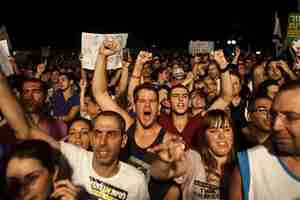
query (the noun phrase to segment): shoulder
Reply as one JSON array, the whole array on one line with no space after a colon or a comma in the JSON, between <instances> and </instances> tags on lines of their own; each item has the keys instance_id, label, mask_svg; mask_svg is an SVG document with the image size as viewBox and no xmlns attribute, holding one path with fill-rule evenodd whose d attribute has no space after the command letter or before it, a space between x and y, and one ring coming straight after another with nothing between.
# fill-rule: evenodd
<instances>
[{"instance_id":1,"label":"shoulder","mask_svg":"<svg viewBox=\"0 0 300 200\"><path fill-rule=\"evenodd\" d=\"M133 181L133 179L138 180L144 180L145 178L144 174L133 166L122 161L120 161L121 167L120 173L122 173L122 174L127 176L130 177L130 181Z\"/></svg>"}]
</instances>

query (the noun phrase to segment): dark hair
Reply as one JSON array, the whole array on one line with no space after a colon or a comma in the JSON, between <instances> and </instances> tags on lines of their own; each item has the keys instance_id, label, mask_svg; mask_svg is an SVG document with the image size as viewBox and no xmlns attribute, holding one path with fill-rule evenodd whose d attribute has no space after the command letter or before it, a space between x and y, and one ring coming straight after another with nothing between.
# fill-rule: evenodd
<instances>
[{"instance_id":1,"label":"dark hair","mask_svg":"<svg viewBox=\"0 0 300 200\"><path fill-rule=\"evenodd\" d=\"M25 78L22 82L21 86L21 90L19 91L23 92L23 85L28 82L39 83L41 85L41 89L42 89L44 95L47 95L47 91L48 89L46 85L42 80L35 78Z\"/></svg>"},{"instance_id":2,"label":"dark hair","mask_svg":"<svg viewBox=\"0 0 300 200\"><path fill-rule=\"evenodd\" d=\"M228 121L233 131L234 131L234 127L233 123L231 119L226 113L225 111L221 110L209 110L205 115L203 119L202 125L204 133L209 128L214 127L214 124L217 123L219 127L223 127L226 121ZM197 140L197 150L200 154L205 164L208 173L215 173L217 169L217 161L213 156L209 150L209 148L206 134L204 134L206 138L199 138L204 136L203 135L198 137ZM227 164L232 164L234 160L234 144L233 144L231 152L228 159ZM233 135L234 137L234 132Z\"/></svg>"},{"instance_id":3,"label":"dark hair","mask_svg":"<svg viewBox=\"0 0 300 200\"><path fill-rule=\"evenodd\" d=\"M84 123L88 124L88 125L91 130L92 126L91 121L81 117L77 118L76 118L73 120L72 121L70 124L69 129L71 127L73 123L80 121L84 122Z\"/></svg>"},{"instance_id":4,"label":"dark hair","mask_svg":"<svg viewBox=\"0 0 300 200\"><path fill-rule=\"evenodd\" d=\"M170 99L173 91L174 90L178 88L180 88L185 89L189 94L189 92L188 88L181 84L179 84L174 86L169 90L168 95L168 99Z\"/></svg>"},{"instance_id":5,"label":"dark hair","mask_svg":"<svg viewBox=\"0 0 300 200\"><path fill-rule=\"evenodd\" d=\"M156 94L157 100L157 101L159 100L159 96L157 88L152 84L150 83L146 83L139 85L135 88L133 93L134 97L134 103L136 103L138 99L138 93L142 90L147 90L152 91Z\"/></svg>"},{"instance_id":6,"label":"dark hair","mask_svg":"<svg viewBox=\"0 0 300 200\"><path fill-rule=\"evenodd\" d=\"M286 91L295 90L299 90L300 88L300 80L292 80L294 81L290 81L286 84L285 84L281 87L280 88L279 93L285 92Z\"/></svg>"},{"instance_id":7,"label":"dark hair","mask_svg":"<svg viewBox=\"0 0 300 200\"><path fill-rule=\"evenodd\" d=\"M103 111L99 113L92 121L92 125L94 126L96 121L99 117L105 116L107 117L111 117L115 118L118 123L118 125L120 129L122 134L124 134L126 130L126 122L122 116L118 113L113 111Z\"/></svg>"},{"instance_id":8,"label":"dark hair","mask_svg":"<svg viewBox=\"0 0 300 200\"><path fill-rule=\"evenodd\" d=\"M257 96L267 96L268 91L268 87L272 85L274 85L279 86L278 82L275 80L269 79L267 80L266 80L260 83L257 90Z\"/></svg>"},{"instance_id":9,"label":"dark hair","mask_svg":"<svg viewBox=\"0 0 300 200\"><path fill-rule=\"evenodd\" d=\"M68 162L66 158L62 155L60 151L51 147L47 142L40 140L26 140L19 143L11 150L7 156L6 161L6 165L5 170L7 170L8 165L9 161L14 158L27 159L32 159L36 160L40 163L42 167L46 168L52 177L58 168L57 180L67 179L71 179L73 171ZM6 188L7 196L16 195L23 187L17 183L9 186L6 182Z\"/></svg>"},{"instance_id":10,"label":"dark hair","mask_svg":"<svg viewBox=\"0 0 300 200\"><path fill-rule=\"evenodd\" d=\"M256 108L256 101L259 99L267 99L271 101L273 100L267 95L261 94L262 95L257 95L253 98L250 99L248 105L247 109L248 109L249 112L255 112Z\"/></svg>"}]
</instances>

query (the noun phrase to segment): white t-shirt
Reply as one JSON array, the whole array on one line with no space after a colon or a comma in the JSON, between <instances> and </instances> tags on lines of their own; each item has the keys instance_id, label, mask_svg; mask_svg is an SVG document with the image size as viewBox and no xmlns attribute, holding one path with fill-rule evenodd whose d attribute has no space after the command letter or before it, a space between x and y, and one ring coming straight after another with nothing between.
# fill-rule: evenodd
<instances>
[{"instance_id":1,"label":"white t-shirt","mask_svg":"<svg viewBox=\"0 0 300 200\"><path fill-rule=\"evenodd\" d=\"M220 192L223 189L219 186L213 185L209 183L208 183L205 170L203 163L203 162L199 153L193 150L189 150L191 151L186 152L187 156L185 161L187 166L187 171L183 176L176 178L175 179L176 182L181 185L181 188L183 192L183 200L202 200L206 199L215 200L223 199L223 198Z\"/></svg>"},{"instance_id":2,"label":"white t-shirt","mask_svg":"<svg viewBox=\"0 0 300 200\"><path fill-rule=\"evenodd\" d=\"M73 181L75 185L80 185L86 189L88 193L92 195L92 196L101 200L150 200L146 181L144 175L139 171L132 166L120 161L120 168L117 174L111 177L107 178L102 177L97 175L92 166L93 153L71 144L67 143L61 142L61 151L65 156L68 160L70 164L73 169Z\"/></svg>"}]
</instances>

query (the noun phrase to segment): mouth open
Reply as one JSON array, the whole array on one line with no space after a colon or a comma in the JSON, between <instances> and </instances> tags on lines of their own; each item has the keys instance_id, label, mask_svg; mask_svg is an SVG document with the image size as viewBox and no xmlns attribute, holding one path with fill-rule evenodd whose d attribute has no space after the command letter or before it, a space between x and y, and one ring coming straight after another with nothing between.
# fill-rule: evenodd
<instances>
[{"instance_id":1,"label":"mouth open","mask_svg":"<svg viewBox=\"0 0 300 200\"><path fill-rule=\"evenodd\" d=\"M151 114L151 112L147 111L145 111L144 114L146 116L150 116Z\"/></svg>"}]
</instances>

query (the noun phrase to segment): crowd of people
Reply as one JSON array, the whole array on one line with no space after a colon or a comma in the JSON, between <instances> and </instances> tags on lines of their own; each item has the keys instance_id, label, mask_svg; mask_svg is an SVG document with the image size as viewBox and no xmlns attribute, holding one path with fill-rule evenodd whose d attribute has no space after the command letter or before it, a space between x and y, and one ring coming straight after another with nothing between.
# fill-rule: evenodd
<instances>
[{"instance_id":1,"label":"crowd of people","mask_svg":"<svg viewBox=\"0 0 300 200\"><path fill-rule=\"evenodd\" d=\"M104 41L99 49L95 70L85 70L80 65L79 56L72 54L72 62L64 62L64 57L59 60L40 63L33 68L19 65L14 59L9 59L16 73L8 78L0 73L0 107L2 118L0 123L1 199L33 199L37 200L58 199L71 200L80 199L159 200L224 199L300 199L300 74L298 65L283 58L266 57L236 48L229 59L222 49L210 53L193 55L179 55L173 56L141 51L136 55L126 54L123 58L121 69L107 70L108 57L119 52L117 41Z\"/></svg>"}]
</instances>

